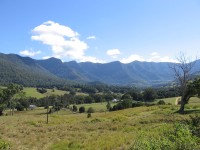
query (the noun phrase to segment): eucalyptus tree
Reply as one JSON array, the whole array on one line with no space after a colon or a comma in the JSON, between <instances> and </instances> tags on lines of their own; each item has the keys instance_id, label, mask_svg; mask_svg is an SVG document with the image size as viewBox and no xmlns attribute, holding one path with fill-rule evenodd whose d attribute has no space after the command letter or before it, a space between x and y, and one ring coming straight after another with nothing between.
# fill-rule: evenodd
<instances>
[{"instance_id":1,"label":"eucalyptus tree","mask_svg":"<svg viewBox=\"0 0 200 150\"><path fill-rule=\"evenodd\" d=\"M180 109L177 111L180 113L184 113L185 104L187 104L189 100L195 93L194 87L192 81L193 76L194 74L193 70L196 61L191 61L190 58L186 57L185 54L181 53L177 59L178 61L178 63L171 64L170 67L178 84L179 88L180 86L181 96L181 102Z\"/></svg>"}]
</instances>

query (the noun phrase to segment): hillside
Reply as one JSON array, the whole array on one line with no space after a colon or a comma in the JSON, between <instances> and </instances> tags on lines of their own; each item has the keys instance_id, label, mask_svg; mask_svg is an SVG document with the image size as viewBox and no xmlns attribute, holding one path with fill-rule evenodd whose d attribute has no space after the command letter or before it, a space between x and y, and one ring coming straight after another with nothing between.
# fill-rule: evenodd
<instances>
[{"instance_id":1,"label":"hillside","mask_svg":"<svg viewBox=\"0 0 200 150\"><path fill-rule=\"evenodd\" d=\"M52 74L41 66L35 62L35 60L28 57L21 57L17 55L13 54L7 54L9 55L1 54L0 55L0 83L1 85L5 84L12 83L22 84L26 86L38 86L42 85L42 86L46 85L47 86L52 85L63 84L63 80Z\"/></svg>"},{"instance_id":2,"label":"hillside","mask_svg":"<svg viewBox=\"0 0 200 150\"><path fill-rule=\"evenodd\" d=\"M66 79L78 81L90 82L99 81L107 84L122 85L148 86L152 85L165 84L173 80L173 77L171 71L169 67L169 63L164 63L144 62L134 61L134 62L127 64L123 64L119 62L112 62L103 64L97 63L86 62L78 63L74 61L62 63L59 59L51 58L50 59L44 60L39 60L37 61L40 65L53 74L59 77Z\"/></svg>"},{"instance_id":3,"label":"hillside","mask_svg":"<svg viewBox=\"0 0 200 150\"><path fill-rule=\"evenodd\" d=\"M155 63L157 62L143 62L135 61L128 64L124 64L117 61L103 64L98 63L84 62L78 63L74 61L67 62L63 62L60 60L55 58L51 58L44 60L35 60L31 58L27 57L23 57L13 54L0 54L0 84L15 83L24 84L22 85L28 86L49 85L53 85L69 83L69 80L80 82L78 83L96 82L96 81L108 84L117 85L145 86L157 86L167 84L173 81L173 75L169 67L169 63L165 62ZM200 60L197 60L195 68L194 66L194 71L200 71Z\"/></svg>"}]
</instances>

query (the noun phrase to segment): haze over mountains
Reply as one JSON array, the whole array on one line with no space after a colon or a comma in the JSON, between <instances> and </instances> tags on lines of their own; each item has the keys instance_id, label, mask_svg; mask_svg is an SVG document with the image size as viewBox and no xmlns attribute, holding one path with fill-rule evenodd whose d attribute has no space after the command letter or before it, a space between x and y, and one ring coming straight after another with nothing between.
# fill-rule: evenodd
<instances>
[{"instance_id":1,"label":"haze over mountains","mask_svg":"<svg viewBox=\"0 0 200 150\"><path fill-rule=\"evenodd\" d=\"M75 81L84 83L87 82L96 82L96 81L108 84L117 85L147 86L165 84L173 81L173 75L169 67L169 63L162 62L158 63L154 62L143 62L135 61L131 63L127 64L123 64L117 61L103 64L98 63L84 62L78 63L74 61L66 62L63 63L61 60L54 58L43 60L37 60L27 57L22 57L18 55L14 54L4 54L0 53L0 84L15 83L22 84L26 86L51 85L63 84L68 83L71 81ZM194 68L195 71L200 70L200 60L198 60Z\"/></svg>"}]
</instances>

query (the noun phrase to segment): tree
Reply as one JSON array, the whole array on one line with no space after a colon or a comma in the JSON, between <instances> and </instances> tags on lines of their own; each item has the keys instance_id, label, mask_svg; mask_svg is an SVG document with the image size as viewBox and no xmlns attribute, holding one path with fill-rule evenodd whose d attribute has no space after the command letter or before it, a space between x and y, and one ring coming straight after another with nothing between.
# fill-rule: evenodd
<instances>
[{"instance_id":1,"label":"tree","mask_svg":"<svg viewBox=\"0 0 200 150\"><path fill-rule=\"evenodd\" d=\"M95 111L93 107L89 107L87 111L87 113L94 113Z\"/></svg>"},{"instance_id":2,"label":"tree","mask_svg":"<svg viewBox=\"0 0 200 150\"><path fill-rule=\"evenodd\" d=\"M10 115L13 115L15 104L13 101L13 99L14 95L18 93L23 90L23 86L15 84L12 84L8 85L6 89L3 89L2 96L4 100L4 104L5 103L9 104L10 108Z\"/></svg>"},{"instance_id":3,"label":"tree","mask_svg":"<svg viewBox=\"0 0 200 150\"><path fill-rule=\"evenodd\" d=\"M186 54L181 53L177 59L179 63L171 64L170 67L178 84L180 88L181 94L181 101L180 110L179 108L178 113L184 113L185 104L187 104L190 98L193 94L192 84L188 82L193 78L192 70L195 64L195 61L189 61L191 60L184 55Z\"/></svg>"},{"instance_id":4,"label":"tree","mask_svg":"<svg viewBox=\"0 0 200 150\"><path fill-rule=\"evenodd\" d=\"M78 109L76 105L73 105L72 110L72 111L77 112Z\"/></svg>"},{"instance_id":5,"label":"tree","mask_svg":"<svg viewBox=\"0 0 200 150\"><path fill-rule=\"evenodd\" d=\"M129 93L125 93L122 97L121 99L123 100L126 99L132 99L131 95Z\"/></svg>"},{"instance_id":6,"label":"tree","mask_svg":"<svg viewBox=\"0 0 200 150\"><path fill-rule=\"evenodd\" d=\"M79 109L79 113L84 113L85 111L85 107L83 106L82 105Z\"/></svg>"},{"instance_id":7,"label":"tree","mask_svg":"<svg viewBox=\"0 0 200 150\"><path fill-rule=\"evenodd\" d=\"M109 109L110 111L111 107L110 101L108 101L106 107L108 111Z\"/></svg>"},{"instance_id":8,"label":"tree","mask_svg":"<svg viewBox=\"0 0 200 150\"><path fill-rule=\"evenodd\" d=\"M157 96L155 90L151 88L146 88L143 93L143 99L146 101L151 101L155 100Z\"/></svg>"}]
</instances>

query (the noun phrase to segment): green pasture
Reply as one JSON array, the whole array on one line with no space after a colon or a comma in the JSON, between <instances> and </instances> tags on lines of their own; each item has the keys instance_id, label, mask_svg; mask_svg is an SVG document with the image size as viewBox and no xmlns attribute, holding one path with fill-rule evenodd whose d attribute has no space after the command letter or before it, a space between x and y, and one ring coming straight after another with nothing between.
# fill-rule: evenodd
<instances>
[{"instance_id":1,"label":"green pasture","mask_svg":"<svg viewBox=\"0 0 200 150\"><path fill-rule=\"evenodd\" d=\"M77 106L92 107L97 111L92 114L92 118L87 118L87 113L76 113L72 112L68 109L63 109L60 111L49 115L49 124L46 124L46 109L40 107L33 110L19 112L15 112L13 116L4 116L0 117L0 138L9 144L11 150L31 149L32 150L72 150L80 149L92 150L96 149L103 150L124 150L135 149L134 145L139 146L144 142L151 144L151 140L166 137L165 132L173 131L174 124L181 121L189 118L189 115L194 115L195 113L200 113L200 103L197 103L198 99L193 99L190 103L186 105L186 115L181 115L174 112L179 109L179 105L169 105L151 106L147 107L145 106L110 112L106 111L106 103L99 103L79 105ZM195 112L193 107L194 103L196 105ZM104 113L100 111L104 109ZM170 99L165 100L170 102Z\"/></svg>"},{"instance_id":2,"label":"green pasture","mask_svg":"<svg viewBox=\"0 0 200 150\"><path fill-rule=\"evenodd\" d=\"M26 96L29 97L42 98L47 96L56 95L63 95L67 93L68 92L60 90L54 89L55 90L51 89L47 89L47 92L43 94L39 93L36 89L36 88L29 87L25 87L23 90L24 93L25 91Z\"/></svg>"}]
</instances>

